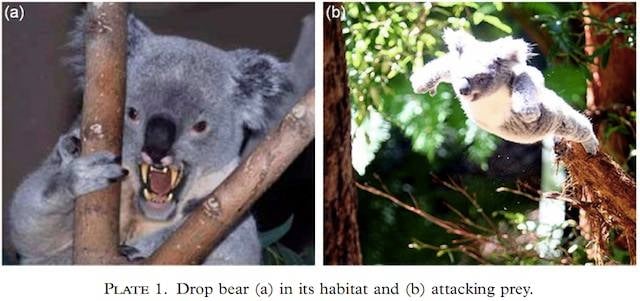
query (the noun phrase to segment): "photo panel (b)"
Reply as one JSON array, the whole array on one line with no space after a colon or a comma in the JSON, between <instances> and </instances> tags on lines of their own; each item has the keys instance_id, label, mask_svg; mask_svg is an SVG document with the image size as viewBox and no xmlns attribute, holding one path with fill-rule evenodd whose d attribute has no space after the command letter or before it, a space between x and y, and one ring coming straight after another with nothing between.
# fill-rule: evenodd
<instances>
[{"instance_id":1,"label":"photo panel (b)","mask_svg":"<svg viewBox=\"0 0 640 301\"><path fill-rule=\"evenodd\" d=\"M635 264L635 130L635 4L573 3L324 3L324 200L324 264L501 265L536 265ZM607 209L593 209L594 202Z\"/></svg>"}]
</instances>

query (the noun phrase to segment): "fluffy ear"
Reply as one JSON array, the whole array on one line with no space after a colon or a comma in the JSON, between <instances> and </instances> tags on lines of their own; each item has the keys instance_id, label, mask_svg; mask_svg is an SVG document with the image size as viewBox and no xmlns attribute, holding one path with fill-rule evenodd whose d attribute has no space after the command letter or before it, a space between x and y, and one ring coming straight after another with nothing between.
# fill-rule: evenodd
<instances>
[{"instance_id":1,"label":"fluffy ear","mask_svg":"<svg viewBox=\"0 0 640 301\"><path fill-rule=\"evenodd\" d=\"M521 39L514 39L510 37L505 37L490 43L491 47L498 52L497 58L513 63L525 63L532 55L530 51L530 45Z\"/></svg>"},{"instance_id":2,"label":"fluffy ear","mask_svg":"<svg viewBox=\"0 0 640 301\"><path fill-rule=\"evenodd\" d=\"M445 28L443 35L443 39L448 48L449 52L456 53L459 55L462 54L463 50L471 43L475 42L476 40L472 35L462 30L455 31L449 28Z\"/></svg>"},{"instance_id":3,"label":"fluffy ear","mask_svg":"<svg viewBox=\"0 0 640 301\"><path fill-rule=\"evenodd\" d=\"M72 50L72 55L65 60L65 63L68 64L76 77L78 86L82 89L84 86L85 60L85 33L93 26L87 12L84 12L75 19L74 28L68 33L70 42L66 45ZM127 37L128 41L127 50L128 57L135 55L137 49L145 38L154 34L140 21L132 14L128 16L128 33Z\"/></svg>"},{"instance_id":4,"label":"fluffy ear","mask_svg":"<svg viewBox=\"0 0 640 301\"><path fill-rule=\"evenodd\" d=\"M237 84L236 93L235 97L239 104L239 109L246 127L250 130L255 131L260 131L267 130L270 121L280 115L285 98L289 96L293 91L293 86L287 75L288 65L280 62L274 57L251 50L242 49L233 52L236 62L238 72L234 78Z\"/></svg>"}]
</instances>

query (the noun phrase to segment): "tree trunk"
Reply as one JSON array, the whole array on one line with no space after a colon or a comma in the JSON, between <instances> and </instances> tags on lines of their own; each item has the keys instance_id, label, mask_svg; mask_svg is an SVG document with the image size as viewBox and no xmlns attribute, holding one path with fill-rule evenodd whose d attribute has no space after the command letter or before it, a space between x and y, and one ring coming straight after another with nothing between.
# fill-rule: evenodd
<instances>
[{"instance_id":1,"label":"tree trunk","mask_svg":"<svg viewBox=\"0 0 640 301\"><path fill-rule=\"evenodd\" d=\"M357 216L357 198L352 173L350 127L351 122L349 93L347 83L344 44L340 19L333 19L324 21L324 154L325 158L324 171L324 256L325 264L362 264L362 258L360 249ZM324 12L330 7L341 9L339 4L324 3Z\"/></svg>"},{"instance_id":2,"label":"tree trunk","mask_svg":"<svg viewBox=\"0 0 640 301\"><path fill-rule=\"evenodd\" d=\"M172 234L148 260L147 264L199 264L207 257L224 236L239 220L259 197L269 188L314 138L315 102L313 89L284 117L279 128L275 129L263 140L249 157L211 194L204 198L205 202L191 214L182 226Z\"/></svg>"},{"instance_id":3,"label":"tree trunk","mask_svg":"<svg viewBox=\"0 0 640 301\"><path fill-rule=\"evenodd\" d=\"M588 66L594 79L588 82L587 95L587 106L596 124L597 134L601 144L601 149L613 157L619 163L625 162L629 153L629 141L636 138L627 136L614 132L607 138L605 134L606 129L616 124L611 125L607 117L607 112L613 113L629 120L629 113L635 108L636 60L635 50L622 47L625 42L620 34L612 39L607 67L602 67L600 58L595 58L595 64ZM586 4L585 14L602 21L618 16L623 13L628 13L632 15L630 19L635 21L635 3L612 3L590 2ZM589 56L600 46L604 45L611 36L603 34L597 34L597 28L591 25L588 16L585 20L585 51Z\"/></svg>"},{"instance_id":4,"label":"tree trunk","mask_svg":"<svg viewBox=\"0 0 640 301\"><path fill-rule=\"evenodd\" d=\"M566 164L571 180L567 186L569 194L578 202L574 205L581 209L580 220L581 231L585 238L594 242L588 250L589 256L599 264L607 263L610 254L609 237L613 230L619 234L616 241L620 246L628 250L633 265L636 261L636 209L635 180L624 172L613 160L622 164L628 159L630 141L635 141L634 135L624 135L616 130L607 137L606 133L607 129L618 124L612 124L608 113L629 121L634 120L630 116L630 112L635 110L635 51L621 46L625 43L620 35L612 38L608 62L604 67L600 58L596 58L594 64L589 66L592 76L587 89L587 106L599 140L601 153L589 157L578 144L564 145L555 149L560 153L560 160ZM591 18L604 21L625 12L631 14L630 20L635 20L635 3L600 3L590 2L585 4L585 32L585 54L592 55L599 46L604 46L610 36L598 33L597 28L592 25ZM610 155L613 159L602 153Z\"/></svg>"},{"instance_id":5,"label":"tree trunk","mask_svg":"<svg viewBox=\"0 0 640 301\"><path fill-rule=\"evenodd\" d=\"M108 151L120 156L122 147L123 109L125 98L127 20L125 3L93 3L88 5L88 25L85 29L86 43L86 77L81 128L82 152L83 156L102 151ZM120 183L115 183L104 189L80 197L75 203L75 221L73 259L75 264L113 264L114 258L118 257L119 227Z\"/></svg>"}]
</instances>

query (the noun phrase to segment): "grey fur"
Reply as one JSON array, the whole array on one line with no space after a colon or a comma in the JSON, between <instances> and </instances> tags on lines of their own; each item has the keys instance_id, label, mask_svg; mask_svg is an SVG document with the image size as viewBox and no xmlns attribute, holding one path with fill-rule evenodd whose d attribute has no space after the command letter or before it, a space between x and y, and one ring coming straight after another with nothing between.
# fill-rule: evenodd
<instances>
[{"instance_id":1,"label":"grey fur","mask_svg":"<svg viewBox=\"0 0 640 301\"><path fill-rule=\"evenodd\" d=\"M74 201L78 196L107 187L111 182L123 179L122 209L130 211L121 213L121 238L123 254L132 259L149 256L183 221L196 202L214 189L239 163L249 150L239 152L245 140L258 141L276 124L307 88L313 86L313 52L310 59L297 59L292 64L284 63L269 55L252 50L224 51L201 42L174 36L156 35L135 17L130 16L128 22L127 90L121 166L113 154L101 153L89 156L80 156L78 121L59 140L53 151L41 166L26 178L16 191L10 210L10 234L23 264L70 264L73 238L73 215ZM181 184L175 191L177 201L161 213L149 211L141 192L141 173L139 169L147 119L155 116L163 116L175 123L176 137L170 148L171 159L184 165ZM253 217L248 215L238 223L206 260L204 264L260 264L261 250L257 229ZM76 27L70 34L70 46L77 53L67 61L77 77L79 86L84 86L84 36L91 22L83 15L76 19ZM304 43L313 43L313 30L305 27L296 49L314 49ZM194 131L194 124L205 120L207 125L203 131ZM131 108L136 110L135 119L126 115ZM124 177L124 168L130 172Z\"/></svg>"},{"instance_id":2,"label":"grey fur","mask_svg":"<svg viewBox=\"0 0 640 301\"><path fill-rule=\"evenodd\" d=\"M434 93L440 81L451 83L468 117L480 127L506 140L521 143L533 143L542 140L545 136L553 135L581 143L588 153L595 154L598 149L598 143L588 118L573 109L553 91L545 87L543 77L539 70L527 65L526 61L531 55L529 45L522 40L509 37L490 42L479 41L465 31L454 31L447 29L443 37L450 51L443 56L430 62L416 71L410 78L415 93Z\"/></svg>"}]
</instances>

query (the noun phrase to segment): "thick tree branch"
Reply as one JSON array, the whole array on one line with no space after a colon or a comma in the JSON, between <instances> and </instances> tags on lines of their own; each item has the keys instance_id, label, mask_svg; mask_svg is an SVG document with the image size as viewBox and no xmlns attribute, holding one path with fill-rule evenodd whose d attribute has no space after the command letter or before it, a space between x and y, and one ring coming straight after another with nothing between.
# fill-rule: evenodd
<instances>
[{"instance_id":1,"label":"thick tree branch","mask_svg":"<svg viewBox=\"0 0 640 301\"><path fill-rule=\"evenodd\" d=\"M86 43L86 81L81 125L82 155L87 155L106 150L120 156L122 145L122 123L125 94L126 60L126 38L127 26L126 5L122 3L93 3L88 5L88 21L85 29ZM120 184L114 184L105 189L85 195L76 200L75 211L74 251L73 259L75 264L113 264L114 258L119 257L117 248L119 240L118 229L120 194Z\"/></svg>"},{"instance_id":2,"label":"thick tree branch","mask_svg":"<svg viewBox=\"0 0 640 301\"><path fill-rule=\"evenodd\" d=\"M606 228L617 229L622 232L629 242L628 247L633 263L635 256L636 218L636 184L634 179L629 176L605 153L599 151L595 156L588 155L578 143L563 142L556 145L555 149L559 159L565 165L570 177L571 196L576 200L573 204L586 211L588 215L606 224ZM600 225L599 230L605 225ZM603 239L602 244L607 243Z\"/></svg>"},{"instance_id":3,"label":"thick tree branch","mask_svg":"<svg viewBox=\"0 0 640 301\"><path fill-rule=\"evenodd\" d=\"M224 236L239 220L251 206L277 179L314 138L314 90L311 90L284 118L280 126L269 134L246 160L210 195L206 197L204 203L192 213L182 226L149 258L147 264L199 264L205 259Z\"/></svg>"}]
</instances>

